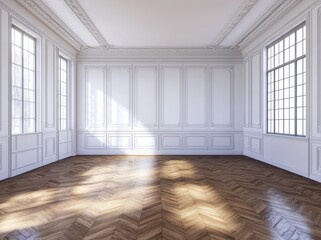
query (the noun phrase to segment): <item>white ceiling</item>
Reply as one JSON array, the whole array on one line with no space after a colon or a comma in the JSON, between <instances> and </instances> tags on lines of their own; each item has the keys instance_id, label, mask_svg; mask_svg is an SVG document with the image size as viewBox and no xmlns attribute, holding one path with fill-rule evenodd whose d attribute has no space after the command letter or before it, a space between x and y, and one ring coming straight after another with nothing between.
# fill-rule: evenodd
<instances>
[{"instance_id":1,"label":"white ceiling","mask_svg":"<svg viewBox=\"0 0 321 240\"><path fill-rule=\"evenodd\" d=\"M216 46L221 47L234 47L244 36L262 17L267 12L284 0L27 0L17 0L26 3L31 2L41 8L44 13L55 19L59 19L60 25L65 26L65 30L78 40L84 48L101 46L105 47L109 45L121 48L192 48ZM50 21L46 22L46 18L41 18L50 26Z\"/></svg>"},{"instance_id":2,"label":"white ceiling","mask_svg":"<svg viewBox=\"0 0 321 240\"><path fill-rule=\"evenodd\" d=\"M100 31L109 44L114 45L128 47L179 47L193 47L210 45L224 28L242 5L245 0L141 0L78 0L81 5Z\"/></svg>"}]
</instances>

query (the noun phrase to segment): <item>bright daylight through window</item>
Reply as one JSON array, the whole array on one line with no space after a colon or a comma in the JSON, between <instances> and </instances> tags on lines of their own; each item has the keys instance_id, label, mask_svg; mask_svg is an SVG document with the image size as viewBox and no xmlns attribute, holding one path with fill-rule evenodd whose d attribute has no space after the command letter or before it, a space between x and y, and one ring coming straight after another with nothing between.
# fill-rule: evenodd
<instances>
[{"instance_id":1,"label":"bright daylight through window","mask_svg":"<svg viewBox=\"0 0 321 240\"><path fill-rule=\"evenodd\" d=\"M301 24L290 32L267 47L267 60L268 64L267 79L267 132L269 133L298 136L306 136L306 28L305 24Z\"/></svg>"},{"instance_id":2,"label":"bright daylight through window","mask_svg":"<svg viewBox=\"0 0 321 240\"><path fill-rule=\"evenodd\" d=\"M36 40L25 32L13 26L11 38L12 56L12 133L15 134L30 133L36 131L36 56Z\"/></svg>"},{"instance_id":3,"label":"bright daylight through window","mask_svg":"<svg viewBox=\"0 0 321 240\"><path fill-rule=\"evenodd\" d=\"M59 110L60 126L60 130L66 130L67 128L67 85L68 87L67 80L68 79L67 72L67 61L65 58L61 57L59 57L59 87L60 85L59 94Z\"/></svg>"}]
</instances>

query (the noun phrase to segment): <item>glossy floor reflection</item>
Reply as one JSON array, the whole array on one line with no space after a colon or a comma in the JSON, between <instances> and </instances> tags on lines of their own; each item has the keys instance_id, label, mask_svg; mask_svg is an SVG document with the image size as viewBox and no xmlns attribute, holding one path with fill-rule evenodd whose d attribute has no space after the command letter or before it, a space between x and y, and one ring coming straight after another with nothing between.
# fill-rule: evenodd
<instances>
[{"instance_id":1,"label":"glossy floor reflection","mask_svg":"<svg viewBox=\"0 0 321 240\"><path fill-rule=\"evenodd\" d=\"M321 239L321 184L282 170L242 156L98 156L78 156L53 164L5 181L0 182L0 239L177 239Z\"/></svg>"}]
</instances>

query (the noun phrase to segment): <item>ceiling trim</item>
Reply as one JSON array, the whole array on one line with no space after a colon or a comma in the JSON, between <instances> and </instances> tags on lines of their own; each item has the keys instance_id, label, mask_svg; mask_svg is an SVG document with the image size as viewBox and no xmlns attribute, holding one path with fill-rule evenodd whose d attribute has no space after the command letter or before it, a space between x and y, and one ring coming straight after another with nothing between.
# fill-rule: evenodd
<instances>
[{"instance_id":1,"label":"ceiling trim","mask_svg":"<svg viewBox=\"0 0 321 240\"><path fill-rule=\"evenodd\" d=\"M236 43L234 47L243 48L249 44L251 40L252 40L261 34L261 33L281 16L283 15L296 4L300 2L302 0L280 0L248 31L244 34L242 38Z\"/></svg>"},{"instance_id":2,"label":"ceiling trim","mask_svg":"<svg viewBox=\"0 0 321 240\"><path fill-rule=\"evenodd\" d=\"M223 60L229 62L242 62L242 57L241 52L237 49L217 47L210 48L206 47L202 48L123 48L113 47L108 49L101 47L96 48L91 48L83 49L78 53L77 57L78 61L86 61L91 59L110 60L129 61L127 60L136 61L144 60L152 61L150 60L160 61L160 59L168 59L165 61L175 61L179 58L179 61L184 61L188 62L196 59L200 60L209 61L219 60L221 64Z\"/></svg>"},{"instance_id":3,"label":"ceiling trim","mask_svg":"<svg viewBox=\"0 0 321 240\"><path fill-rule=\"evenodd\" d=\"M107 48L103 47L89 48L83 49L82 48L81 53L86 54L96 54L98 55L103 54L101 55L108 54L150 54L161 55L174 54L178 55L183 54L181 55L190 54L213 54L228 53L232 53L239 52L239 50L235 48L235 49L227 47L222 47L216 46L215 47L211 47L189 48L152 48L144 47L138 48L132 47L134 48L115 47Z\"/></svg>"},{"instance_id":4,"label":"ceiling trim","mask_svg":"<svg viewBox=\"0 0 321 240\"><path fill-rule=\"evenodd\" d=\"M109 45L96 26L92 21L88 15L86 13L77 0L64 0L65 2L84 25L90 32L99 43L102 47L109 47Z\"/></svg>"},{"instance_id":5,"label":"ceiling trim","mask_svg":"<svg viewBox=\"0 0 321 240\"><path fill-rule=\"evenodd\" d=\"M232 20L223 31L219 34L218 38L214 41L212 45L217 46L219 46L221 43L232 31L239 23L250 11L255 5L259 0L248 0L243 6Z\"/></svg>"},{"instance_id":6,"label":"ceiling trim","mask_svg":"<svg viewBox=\"0 0 321 240\"><path fill-rule=\"evenodd\" d=\"M86 44L65 24L40 0L16 0L23 5L28 7L39 16L41 17L41 19L50 24L51 27L62 37L70 42L72 46L79 50L84 47L86 47Z\"/></svg>"}]
</instances>

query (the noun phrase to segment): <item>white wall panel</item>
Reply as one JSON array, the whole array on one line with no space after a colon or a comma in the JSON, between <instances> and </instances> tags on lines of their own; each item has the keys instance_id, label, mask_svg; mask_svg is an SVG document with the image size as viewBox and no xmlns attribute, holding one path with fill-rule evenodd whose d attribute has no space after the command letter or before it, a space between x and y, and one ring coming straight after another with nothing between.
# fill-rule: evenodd
<instances>
[{"instance_id":1,"label":"white wall panel","mask_svg":"<svg viewBox=\"0 0 321 240\"><path fill-rule=\"evenodd\" d=\"M85 138L85 148L88 149L106 149L106 135L104 134L93 134L89 135L86 135Z\"/></svg>"},{"instance_id":2,"label":"white wall panel","mask_svg":"<svg viewBox=\"0 0 321 240\"><path fill-rule=\"evenodd\" d=\"M143 134L135 134L134 141L134 148L139 150L140 149L144 149L157 150L158 148L158 137L157 135Z\"/></svg>"},{"instance_id":3,"label":"white wall panel","mask_svg":"<svg viewBox=\"0 0 321 240\"><path fill-rule=\"evenodd\" d=\"M108 107L109 111L109 124L111 128L130 128L131 126L131 83L131 72L129 67L109 67L109 103Z\"/></svg>"},{"instance_id":4,"label":"white wall panel","mask_svg":"<svg viewBox=\"0 0 321 240\"><path fill-rule=\"evenodd\" d=\"M108 148L111 150L131 150L132 148L132 134L109 134L108 137Z\"/></svg>"},{"instance_id":5,"label":"white wall panel","mask_svg":"<svg viewBox=\"0 0 321 240\"><path fill-rule=\"evenodd\" d=\"M66 158L69 152L68 147L68 143L60 143L59 146L59 156L66 156Z\"/></svg>"},{"instance_id":6,"label":"white wall panel","mask_svg":"<svg viewBox=\"0 0 321 240\"><path fill-rule=\"evenodd\" d=\"M69 135L68 131L59 131L59 143L62 143L67 142L71 139L69 139Z\"/></svg>"},{"instance_id":7,"label":"white wall panel","mask_svg":"<svg viewBox=\"0 0 321 240\"><path fill-rule=\"evenodd\" d=\"M185 127L194 128L204 128L207 126L206 109L207 89L206 72L207 72L205 67L188 67L186 70L186 112Z\"/></svg>"},{"instance_id":8,"label":"white wall panel","mask_svg":"<svg viewBox=\"0 0 321 240\"><path fill-rule=\"evenodd\" d=\"M311 165L310 170L311 174L311 178L317 181L321 182L321 143L317 142L312 142L311 145Z\"/></svg>"},{"instance_id":9,"label":"white wall panel","mask_svg":"<svg viewBox=\"0 0 321 240\"><path fill-rule=\"evenodd\" d=\"M181 135L173 134L162 134L161 137L161 149L166 150L181 150L183 147L183 139Z\"/></svg>"},{"instance_id":10,"label":"white wall panel","mask_svg":"<svg viewBox=\"0 0 321 240\"><path fill-rule=\"evenodd\" d=\"M262 134L255 134L247 132L246 131L244 138L244 155L254 158L258 160L263 160L263 138Z\"/></svg>"},{"instance_id":11,"label":"white wall panel","mask_svg":"<svg viewBox=\"0 0 321 240\"><path fill-rule=\"evenodd\" d=\"M38 149L31 149L33 150L28 150L21 152L17 153L17 168L20 168L28 166L34 164L38 162Z\"/></svg>"},{"instance_id":12,"label":"white wall panel","mask_svg":"<svg viewBox=\"0 0 321 240\"><path fill-rule=\"evenodd\" d=\"M56 125L56 81L57 77L56 60L56 49L54 45L50 42L46 41L46 76L44 80L43 89L44 87L43 94L44 103L43 106L43 111L45 116L44 127L45 130L50 130L55 129Z\"/></svg>"},{"instance_id":13,"label":"white wall panel","mask_svg":"<svg viewBox=\"0 0 321 240\"><path fill-rule=\"evenodd\" d=\"M251 92L249 88L249 81L250 83L249 74L249 63L247 60L244 65L244 83L245 87L244 85L245 90L244 93L245 102L244 100L245 107L244 105L245 117L244 119L245 123L245 127L249 127L249 114L250 116L249 107L250 103L249 98L250 100L250 95L249 95Z\"/></svg>"},{"instance_id":14,"label":"white wall panel","mask_svg":"<svg viewBox=\"0 0 321 240\"><path fill-rule=\"evenodd\" d=\"M8 151L8 139L6 138L0 138L0 180L5 179L9 176L9 172L8 159L9 158Z\"/></svg>"},{"instance_id":15,"label":"white wall panel","mask_svg":"<svg viewBox=\"0 0 321 240\"><path fill-rule=\"evenodd\" d=\"M86 74L85 95L86 103L85 107L86 111L86 128L102 129L106 129L106 90L105 71L105 67L86 67Z\"/></svg>"},{"instance_id":16,"label":"white wall panel","mask_svg":"<svg viewBox=\"0 0 321 240\"><path fill-rule=\"evenodd\" d=\"M53 162L57 160L58 160L57 153L57 136L56 132L51 132L53 133L47 133L43 134L43 163L46 164Z\"/></svg>"},{"instance_id":17,"label":"white wall panel","mask_svg":"<svg viewBox=\"0 0 321 240\"><path fill-rule=\"evenodd\" d=\"M213 149L220 150L233 149L234 147L234 136L232 135L216 134L218 135L212 135L211 138L211 148Z\"/></svg>"},{"instance_id":18,"label":"white wall panel","mask_svg":"<svg viewBox=\"0 0 321 240\"><path fill-rule=\"evenodd\" d=\"M86 71L97 68L107 72L107 92L105 102L108 115L108 130L103 128L89 129L84 122L86 114L81 107L85 101L79 97L78 102L78 117L77 150L78 154L168 154L172 153L185 154L194 152L200 154L236 154L242 152L242 139L235 144L231 138L218 138L212 139L208 132L219 135L227 134L234 139L234 131L240 131L234 129L234 121L243 116L242 110L238 110L235 118L234 102L242 105L242 99L234 100L234 70L239 76L242 71L241 66L235 69L233 65L198 64L162 63L153 65L145 63L133 64L119 64L114 62L102 64L97 62L78 63L79 82L78 87L78 97L82 96L86 88ZM214 118L211 117L211 105L216 113ZM237 86L243 86L241 81ZM243 118L241 122L238 126L242 126ZM214 73L209 73L211 68Z\"/></svg>"},{"instance_id":19,"label":"white wall panel","mask_svg":"<svg viewBox=\"0 0 321 240\"><path fill-rule=\"evenodd\" d=\"M268 163L288 170L307 177L309 176L309 145L308 140L292 137L286 137L271 135L265 135L264 138L264 161Z\"/></svg>"},{"instance_id":20,"label":"white wall panel","mask_svg":"<svg viewBox=\"0 0 321 240\"><path fill-rule=\"evenodd\" d=\"M212 72L212 127L231 128L233 125L233 121L232 117L233 113L233 88L232 69L213 69Z\"/></svg>"},{"instance_id":21,"label":"white wall panel","mask_svg":"<svg viewBox=\"0 0 321 240\"><path fill-rule=\"evenodd\" d=\"M163 67L161 71L161 127L166 128L177 128L182 126L182 70L178 67Z\"/></svg>"},{"instance_id":22,"label":"white wall panel","mask_svg":"<svg viewBox=\"0 0 321 240\"><path fill-rule=\"evenodd\" d=\"M189 150L204 150L208 149L208 136L203 134L193 134L189 135L185 135L184 138L185 144L185 148Z\"/></svg>"},{"instance_id":23,"label":"white wall panel","mask_svg":"<svg viewBox=\"0 0 321 240\"><path fill-rule=\"evenodd\" d=\"M17 135L15 139L16 139L16 144L17 152L24 151L31 149L39 148L37 147L41 146L41 143L39 141L40 136L37 134L28 134L24 135Z\"/></svg>"},{"instance_id":24,"label":"white wall panel","mask_svg":"<svg viewBox=\"0 0 321 240\"><path fill-rule=\"evenodd\" d=\"M135 106L134 105L135 113L134 117L135 121L135 128L143 128L148 129L157 127L157 112L158 114L157 101L158 97L157 94L158 90L157 81L157 71L156 67L135 67L135 102L134 100Z\"/></svg>"},{"instance_id":25,"label":"white wall panel","mask_svg":"<svg viewBox=\"0 0 321 240\"><path fill-rule=\"evenodd\" d=\"M261 110L262 104L261 106L262 100L261 98L262 94L261 84L262 79L261 74L261 56L262 55L258 54L254 56L253 57L251 63L252 63L251 68L251 98L251 121L252 125L250 125L254 128L261 128Z\"/></svg>"}]
</instances>

